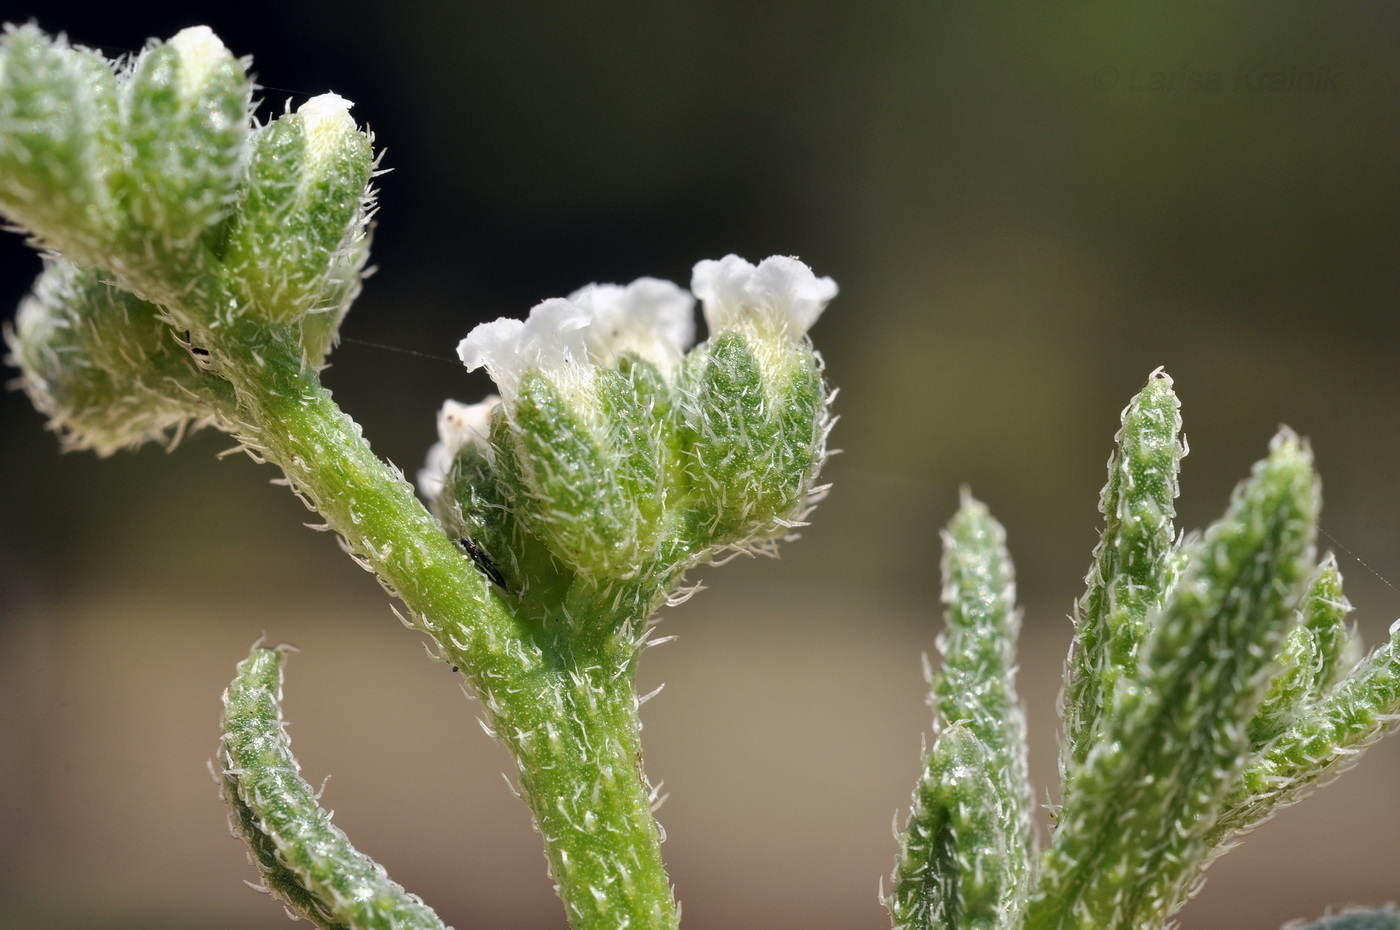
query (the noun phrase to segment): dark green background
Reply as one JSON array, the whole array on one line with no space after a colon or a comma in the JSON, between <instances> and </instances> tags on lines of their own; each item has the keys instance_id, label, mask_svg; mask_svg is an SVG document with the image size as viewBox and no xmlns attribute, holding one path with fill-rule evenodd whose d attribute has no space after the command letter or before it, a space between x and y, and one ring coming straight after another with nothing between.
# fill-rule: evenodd
<instances>
[{"instance_id":1,"label":"dark green background","mask_svg":"<svg viewBox=\"0 0 1400 930\"><path fill-rule=\"evenodd\" d=\"M794 253L842 286L813 335L840 390L830 499L779 563L741 563L701 573L712 587L666 622L682 641L647 657L642 677L670 687L646 712L649 769L675 794L660 814L687 927L884 927L874 882L892 863L889 814L906 803L926 722L917 660L938 629L937 533L967 483L1006 523L1026 605L1023 691L1035 737L1032 768L1043 791L1054 777L1054 700L1071 609L1095 539L1097 495L1119 411L1157 365L1176 378L1192 450L1183 467L1182 525L1211 521L1281 422L1311 438L1325 483L1324 521L1371 644L1399 612L1400 538L1400 339L1399 6L1380 1L1333 3L325 3L107 7L10 2L0 11L116 54L202 21L254 62L266 114L331 88L351 99L386 151L372 280L344 327L345 343L325 379L380 452L411 472L419 466L442 398L477 399L488 385L453 362L453 346L475 324L593 282L653 275L686 283L696 259ZM326 798L343 827L459 927L563 926L527 819L494 774L510 764L471 724L472 709L392 618L378 589L323 537L300 529L301 507L215 434L105 460L62 454L20 394L3 395L0 410L0 910L25 927L283 927L278 908L241 887L250 877L201 768L216 740L217 692L258 633L304 648L289 669L289 714L308 778L336 772ZM1186 926L1270 927L1332 904L1387 900L1400 894L1400 754L1383 746L1343 783L1276 821L1216 867ZM39 266L13 235L0 242L0 306L13 307Z\"/></svg>"}]
</instances>

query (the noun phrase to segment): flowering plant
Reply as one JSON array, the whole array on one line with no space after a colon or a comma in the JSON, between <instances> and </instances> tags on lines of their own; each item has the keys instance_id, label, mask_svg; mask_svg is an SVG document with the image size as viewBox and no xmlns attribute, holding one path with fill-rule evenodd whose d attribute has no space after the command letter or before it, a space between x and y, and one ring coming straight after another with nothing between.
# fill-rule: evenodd
<instances>
[{"instance_id":1,"label":"flowering plant","mask_svg":"<svg viewBox=\"0 0 1400 930\"><path fill-rule=\"evenodd\" d=\"M339 95L321 95L261 126L253 123L247 68L207 28L188 29L119 65L29 27L9 28L0 47L0 211L47 251L46 266L7 336L26 391L68 447L110 452L206 426L230 433L252 457L280 467L289 486L408 609L404 623L427 634L483 703L488 724L511 753L570 923L577 928L665 928L679 925L640 745L635 671L659 607L686 597L686 571L734 552L767 553L803 523L819 497L833 394L807 334L838 288L794 258L700 261L688 291L662 280L596 285L538 304L527 318L480 325L458 347L467 369L486 368L499 393L477 404L445 403L416 494L398 470L377 458L317 377L360 286L373 207L374 146ZM1172 523L1183 444L1172 381L1158 371L1125 411L1101 504L1107 522L1081 602L1067 675L1061 793L1053 838L1042 852L1034 836L1013 650L1018 617L1003 530L969 495L945 533L943 666L930 676L935 728L886 901L897 927L1152 927L1166 924L1214 858L1242 834L1346 763L1400 711L1400 639L1358 661L1335 563L1314 558L1319 491L1306 442L1283 431L1217 523L1200 535L1178 535ZM440 928L436 914L352 846L299 775L279 711L284 649L255 647L226 691L218 781L265 888L319 927ZM1395 926L1393 911L1333 920L1328 926ZM692 347L697 299L708 339Z\"/></svg>"}]
</instances>

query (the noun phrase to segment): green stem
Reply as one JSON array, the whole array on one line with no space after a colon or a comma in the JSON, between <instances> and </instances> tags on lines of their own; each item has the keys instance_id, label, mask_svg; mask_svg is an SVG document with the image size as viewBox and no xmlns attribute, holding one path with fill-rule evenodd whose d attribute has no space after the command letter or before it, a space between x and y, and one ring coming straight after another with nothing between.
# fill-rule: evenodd
<instances>
[{"instance_id":1,"label":"green stem","mask_svg":"<svg viewBox=\"0 0 1400 930\"><path fill-rule=\"evenodd\" d=\"M414 623L438 642L446 658L461 668L521 771L521 789L544 839L557 888L574 928L665 928L678 926L674 902L659 850L660 840L641 767L633 674L637 651L630 641L581 642L519 620L506 596L485 577L423 507L399 471L379 460L318 379L288 348L292 341L265 333L225 333L221 345L240 347L231 363L219 367L238 393L239 436L250 448L284 470L293 488L346 540L352 550L410 610Z\"/></svg>"}]
</instances>

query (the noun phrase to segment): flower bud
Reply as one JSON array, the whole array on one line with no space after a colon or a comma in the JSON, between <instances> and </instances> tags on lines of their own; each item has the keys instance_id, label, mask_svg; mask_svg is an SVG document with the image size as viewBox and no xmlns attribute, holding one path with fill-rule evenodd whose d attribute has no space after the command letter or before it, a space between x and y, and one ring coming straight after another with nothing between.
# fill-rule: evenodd
<instances>
[{"instance_id":1,"label":"flower bud","mask_svg":"<svg viewBox=\"0 0 1400 930\"><path fill-rule=\"evenodd\" d=\"M201 234L225 218L241 175L250 118L251 87L243 67L207 26L184 29L167 42L150 45L135 61L125 90L126 142L128 157L121 178L121 195L132 238L144 243L154 240L172 252L185 252Z\"/></svg>"},{"instance_id":2,"label":"flower bud","mask_svg":"<svg viewBox=\"0 0 1400 930\"><path fill-rule=\"evenodd\" d=\"M184 430L218 422L224 413L236 407L230 385L197 365L199 346L182 346L158 308L116 287L105 273L78 267L63 259L51 259L30 295L20 305L14 330L6 337L22 376L21 383L37 408L50 417L50 426L60 432L66 447L91 448L101 456L154 439L177 438Z\"/></svg>"},{"instance_id":3,"label":"flower bud","mask_svg":"<svg viewBox=\"0 0 1400 930\"><path fill-rule=\"evenodd\" d=\"M683 429L688 453L686 466L701 510L705 544L715 546L760 544L782 534L806 515L816 492L812 485L825 456L825 439L830 423L820 361L805 334L838 290L831 278L816 278L805 264L791 258L771 257L756 267L732 254L719 261L705 261L696 265L692 288L702 303L712 338L687 358L681 394L684 398Z\"/></svg>"},{"instance_id":4,"label":"flower bud","mask_svg":"<svg viewBox=\"0 0 1400 930\"><path fill-rule=\"evenodd\" d=\"M560 568L605 591L613 582L633 582L634 604L647 603L646 588L673 585L688 565L729 546L764 547L799 521L816 498L812 483L824 458L828 395L806 332L837 288L794 259L771 258L756 268L733 256L697 266L695 280L713 336L707 344L685 354L693 334L693 297L671 283L645 278L627 286L595 285L536 306L526 321L503 319L478 326L458 347L468 369L487 368L502 395L487 447L451 450L446 428L423 476L426 488L443 487L436 509L446 529L486 535L527 585L533 573L548 577L536 589L567 590ZM543 560L531 551L537 542L548 550Z\"/></svg>"},{"instance_id":5,"label":"flower bud","mask_svg":"<svg viewBox=\"0 0 1400 930\"><path fill-rule=\"evenodd\" d=\"M102 255L118 220L107 174L121 162L117 79L110 65L101 55L45 36L35 25L8 27L0 44L0 209L8 219L22 225L42 242L75 257L92 262Z\"/></svg>"},{"instance_id":6,"label":"flower bud","mask_svg":"<svg viewBox=\"0 0 1400 930\"><path fill-rule=\"evenodd\" d=\"M673 284L644 278L628 286L592 285L564 299L551 299L535 307L527 321L501 319L478 327L458 347L467 368L486 367L503 397L504 427L498 447L513 466L508 476L499 468L517 517L567 568L594 580L636 577L654 558L664 530L664 503L675 432L670 382L692 333L693 298Z\"/></svg>"},{"instance_id":7,"label":"flower bud","mask_svg":"<svg viewBox=\"0 0 1400 930\"><path fill-rule=\"evenodd\" d=\"M362 245L372 196L368 185L373 169L371 137L357 128L349 114L350 102L333 93L308 99L295 113L288 113L255 132L244 195L235 212L222 260L243 304L238 311L272 322L300 321L307 313L327 311L338 300L343 302L347 267L359 269L351 258Z\"/></svg>"}]
</instances>

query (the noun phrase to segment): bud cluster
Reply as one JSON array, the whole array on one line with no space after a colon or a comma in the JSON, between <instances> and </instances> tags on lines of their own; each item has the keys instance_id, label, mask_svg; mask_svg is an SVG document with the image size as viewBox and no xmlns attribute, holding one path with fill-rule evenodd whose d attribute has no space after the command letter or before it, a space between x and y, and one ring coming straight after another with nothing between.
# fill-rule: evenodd
<instances>
[{"instance_id":1,"label":"bud cluster","mask_svg":"<svg viewBox=\"0 0 1400 930\"><path fill-rule=\"evenodd\" d=\"M121 64L28 26L8 28L0 42L0 212L29 231L37 243L64 256L50 265L21 310L10 344L32 396L74 443L105 451L211 419L203 395L222 390L213 374L261 359L261 346L275 342L312 367L320 367L336 339L339 324L359 290L368 244L374 162L371 139L349 116L350 103L333 93L315 97L262 126L253 125L247 62L235 58L208 27L190 27ZM113 307L140 308L132 327L116 332Z\"/></svg>"},{"instance_id":2,"label":"bud cluster","mask_svg":"<svg viewBox=\"0 0 1400 930\"><path fill-rule=\"evenodd\" d=\"M440 442L432 451L419 483L448 532L462 539L493 580L551 614L582 586L594 590L631 586L628 611L649 610L688 566L730 548L766 549L800 522L821 490L813 486L825 454L829 393L806 333L837 289L796 259L773 257L755 266L734 255L696 265L691 293L666 281L644 278L626 286L594 285L536 306L526 321L502 319L477 327L458 347L468 369L486 368L501 394L472 407L448 401L439 418ZM693 309L699 296L710 338L692 350Z\"/></svg>"}]
</instances>

